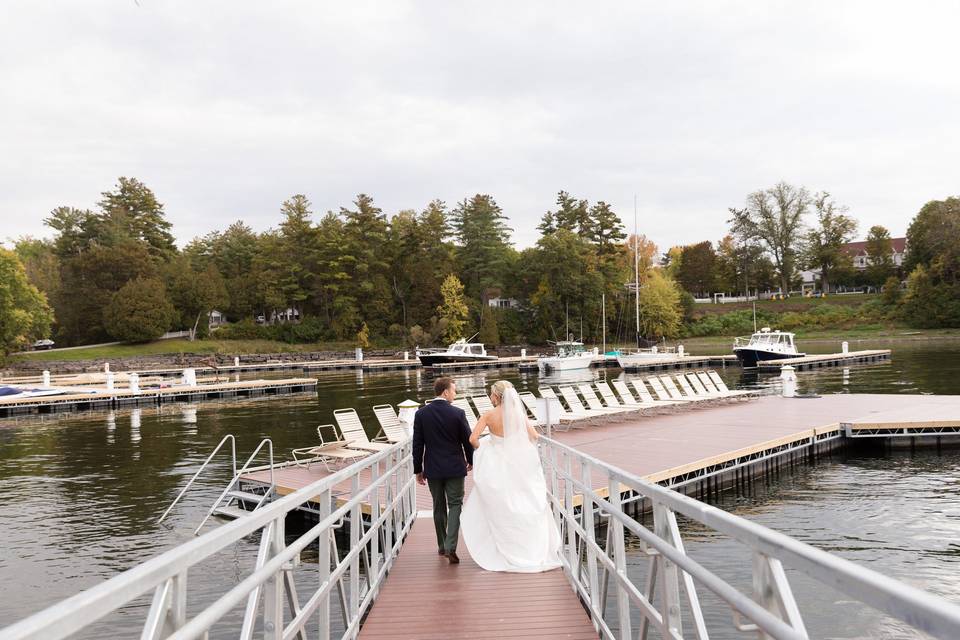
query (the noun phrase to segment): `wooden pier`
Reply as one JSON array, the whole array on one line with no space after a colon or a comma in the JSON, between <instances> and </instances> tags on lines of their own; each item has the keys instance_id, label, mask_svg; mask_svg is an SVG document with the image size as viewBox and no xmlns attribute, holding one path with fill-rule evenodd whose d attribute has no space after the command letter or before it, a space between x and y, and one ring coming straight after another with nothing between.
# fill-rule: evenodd
<instances>
[{"instance_id":1,"label":"wooden pier","mask_svg":"<svg viewBox=\"0 0 960 640\"><path fill-rule=\"evenodd\" d=\"M803 357L764 361L758 363L758 368L762 371L779 371L782 366L789 365L798 370L806 370L815 368L879 362L889 360L891 356L891 349L882 349L880 350L866 350L843 353L807 355Z\"/></svg>"},{"instance_id":2,"label":"wooden pier","mask_svg":"<svg viewBox=\"0 0 960 640\"><path fill-rule=\"evenodd\" d=\"M312 377L275 380L254 380L208 384L200 384L196 386L180 385L156 388L145 388L138 392L130 391L127 387L112 390L98 389L94 392L23 398L0 399L0 417L21 414L79 411L126 406L159 405L174 402L181 402L238 397L248 397L310 392L315 392L318 381Z\"/></svg>"}]
</instances>

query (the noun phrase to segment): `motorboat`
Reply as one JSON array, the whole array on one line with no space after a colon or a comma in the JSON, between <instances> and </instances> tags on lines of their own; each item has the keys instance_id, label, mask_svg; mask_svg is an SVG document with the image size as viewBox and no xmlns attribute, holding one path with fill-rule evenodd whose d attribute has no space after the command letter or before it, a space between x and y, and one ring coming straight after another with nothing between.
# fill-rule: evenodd
<instances>
[{"instance_id":1,"label":"motorboat","mask_svg":"<svg viewBox=\"0 0 960 640\"><path fill-rule=\"evenodd\" d=\"M440 364L458 362L475 362L497 360L498 356L488 355L482 343L472 343L461 339L444 349L416 349L416 355L424 366L432 366Z\"/></svg>"},{"instance_id":2,"label":"motorboat","mask_svg":"<svg viewBox=\"0 0 960 640\"><path fill-rule=\"evenodd\" d=\"M633 368L644 364L648 364L659 360L672 359L684 355L674 347L658 346L656 345L649 348L643 348L628 352L619 352L616 357L619 366L624 369Z\"/></svg>"},{"instance_id":3,"label":"motorboat","mask_svg":"<svg viewBox=\"0 0 960 640\"><path fill-rule=\"evenodd\" d=\"M733 346L733 351L741 365L746 368L757 366L758 362L803 357L807 354L798 351L795 344L795 333L773 330L767 326L747 337L736 337Z\"/></svg>"},{"instance_id":4,"label":"motorboat","mask_svg":"<svg viewBox=\"0 0 960 640\"><path fill-rule=\"evenodd\" d=\"M581 369L588 369L596 356L593 351L587 351L582 342L569 340L556 342L557 355L538 357L537 362L538 369L542 373Z\"/></svg>"}]
</instances>

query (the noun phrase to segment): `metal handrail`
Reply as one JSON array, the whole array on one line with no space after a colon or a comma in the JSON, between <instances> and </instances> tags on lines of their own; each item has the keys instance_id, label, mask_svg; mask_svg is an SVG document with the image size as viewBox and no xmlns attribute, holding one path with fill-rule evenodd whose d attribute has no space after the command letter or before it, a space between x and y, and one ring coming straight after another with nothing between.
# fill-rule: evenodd
<instances>
[{"instance_id":1,"label":"metal handrail","mask_svg":"<svg viewBox=\"0 0 960 640\"><path fill-rule=\"evenodd\" d=\"M263 497L257 507L259 507L275 487L274 472L273 444L271 439L265 437L258 445L238 473L234 467L234 473L230 481L210 508L201 522L194 531L194 535L197 535L207 521L216 511L220 506L223 500L233 488L240 476L247 472L251 463L257 456L266 443L269 449L269 462L270 484Z\"/></svg>"},{"instance_id":2,"label":"metal handrail","mask_svg":"<svg viewBox=\"0 0 960 640\"><path fill-rule=\"evenodd\" d=\"M0 640L57 639L70 636L154 589L154 598L144 624L143 638L204 638L214 624L238 605L247 600L240 637L245 640L259 627L268 638L304 638L308 622L313 629L319 617L320 637L355 638L362 619L399 552L404 539L416 517L416 484L412 469L412 443L407 441L375 454L223 526L219 527L0 631ZM256 532L261 532L258 559L252 571L214 602L187 619L187 577L189 570ZM310 503L319 508L319 522L288 545L283 524L288 513ZM318 564L305 569L318 587L303 601L296 592L293 576L300 552L312 544L318 551ZM341 558L337 552L332 532L345 517L349 520L350 550ZM340 592L343 628L335 629L329 606L335 589ZM342 503L334 509L334 491L345 484L351 487L349 498L341 496ZM369 523L361 517L369 505ZM370 481L361 488L361 474ZM285 620L287 606L292 612Z\"/></svg>"},{"instance_id":3,"label":"metal handrail","mask_svg":"<svg viewBox=\"0 0 960 640\"><path fill-rule=\"evenodd\" d=\"M648 481L544 436L540 441L550 501L565 538L563 561L565 572L589 608L596 628L606 637L630 637L631 612L639 609L642 629L658 627L664 637L683 637L680 609L682 588L697 638L707 639L708 634L695 588L698 584L717 595L732 608L737 629L758 631L772 638L808 638L783 567L790 567L937 638L960 638L960 606L767 528ZM742 543L754 553L752 598L701 565L685 553L676 518L677 513ZM626 531L639 539L649 561L646 585L640 589L627 578L625 550ZM623 510L623 493L651 501L653 516L653 531L642 525ZM615 635L605 617L606 585L614 580L619 631ZM608 515L606 547L601 546L594 533L598 515ZM607 496L601 496L594 483L599 476L605 480ZM658 608L654 603L655 595L661 598Z\"/></svg>"},{"instance_id":4,"label":"metal handrail","mask_svg":"<svg viewBox=\"0 0 960 640\"><path fill-rule=\"evenodd\" d=\"M157 523L162 523L163 521L206 467L228 439L231 443L231 451L232 473L235 478L237 474L236 465L236 444L235 437L231 434L226 434L187 483L174 500L168 507L158 520Z\"/></svg>"}]
</instances>

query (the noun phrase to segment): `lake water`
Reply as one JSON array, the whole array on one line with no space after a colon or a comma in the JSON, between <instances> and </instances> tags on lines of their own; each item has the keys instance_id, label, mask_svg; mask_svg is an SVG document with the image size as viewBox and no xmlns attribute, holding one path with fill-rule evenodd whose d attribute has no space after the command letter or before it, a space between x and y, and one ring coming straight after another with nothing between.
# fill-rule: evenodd
<instances>
[{"instance_id":1,"label":"lake water","mask_svg":"<svg viewBox=\"0 0 960 640\"><path fill-rule=\"evenodd\" d=\"M372 405L431 397L431 378L417 371L375 374L341 373L320 375L319 393L249 401L229 401L38 418L0 418L0 470L4 499L0 503L0 529L5 533L0 562L0 627L101 581L187 539L230 476L229 458L217 459L165 524L155 523L181 487L225 433L236 434L239 457L245 457L263 437L272 437L278 454L314 441L316 425L331 423L333 408L356 407L365 423L373 425ZM923 451L912 454L837 456L765 481L750 496L723 495L721 505L770 527L960 602L960 453ZM821 393L920 393L957 394L960 390L960 341L941 345L921 342L895 345L892 362L798 373L800 391ZM910 638L918 636L800 577L791 578L809 629L815 637L861 638ZM730 542L693 529L686 534L687 550L721 575L749 583L748 556L737 556ZM255 552L255 542L238 545L230 562L221 561L191 574L191 597L196 603L232 584ZM82 637L124 637L135 635L149 602L142 600ZM456 376L461 394L474 395L502 376L524 389L538 386L537 374L491 372ZM733 366L720 372L730 386L775 386L775 376L756 376ZM702 594L708 616L730 627L730 612ZM568 380L624 375L612 370L575 372ZM852 344L850 349L886 346Z\"/></svg>"}]
</instances>

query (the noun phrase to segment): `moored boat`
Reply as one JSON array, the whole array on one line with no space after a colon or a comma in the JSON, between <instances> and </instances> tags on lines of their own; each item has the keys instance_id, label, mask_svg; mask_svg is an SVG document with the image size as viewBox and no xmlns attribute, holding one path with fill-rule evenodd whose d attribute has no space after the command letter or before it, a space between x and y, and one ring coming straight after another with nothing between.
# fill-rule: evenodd
<instances>
[{"instance_id":1,"label":"moored boat","mask_svg":"<svg viewBox=\"0 0 960 640\"><path fill-rule=\"evenodd\" d=\"M764 327L749 337L737 337L734 342L733 351L741 365L746 368L757 366L758 362L765 361L803 357L807 354L798 351L794 342L795 334L791 332L772 330L768 327Z\"/></svg>"},{"instance_id":2,"label":"moored boat","mask_svg":"<svg viewBox=\"0 0 960 640\"><path fill-rule=\"evenodd\" d=\"M432 366L440 364L456 362L473 362L497 360L498 356L488 355L483 343L471 343L461 339L444 349L416 349L416 355L424 366Z\"/></svg>"},{"instance_id":3,"label":"moored boat","mask_svg":"<svg viewBox=\"0 0 960 640\"><path fill-rule=\"evenodd\" d=\"M591 351L587 351L582 342L570 340L555 342L557 351L556 355L539 357L537 361L538 368L541 373L589 368L596 355Z\"/></svg>"}]
</instances>

